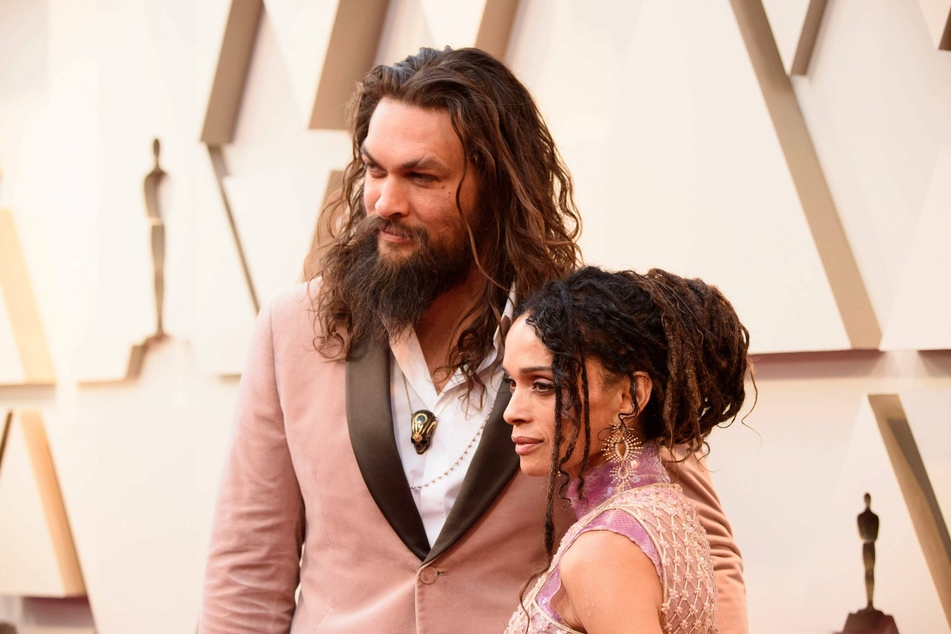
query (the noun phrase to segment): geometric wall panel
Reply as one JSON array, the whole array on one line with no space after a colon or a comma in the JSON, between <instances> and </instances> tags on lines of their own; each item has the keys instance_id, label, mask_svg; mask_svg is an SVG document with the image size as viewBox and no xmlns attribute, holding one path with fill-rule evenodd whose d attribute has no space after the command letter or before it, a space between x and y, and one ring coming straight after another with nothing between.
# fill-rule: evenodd
<instances>
[{"instance_id":1,"label":"geometric wall panel","mask_svg":"<svg viewBox=\"0 0 951 634\"><path fill-rule=\"evenodd\" d=\"M237 380L204 374L196 362L191 346L178 338L166 338L151 345L138 381L79 387L74 416L51 435L51 445L55 453L92 610L99 634L166 634L172 632L193 632L198 618L203 573L218 482L228 449Z\"/></svg>"},{"instance_id":2,"label":"geometric wall panel","mask_svg":"<svg viewBox=\"0 0 951 634\"><path fill-rule=\"evenodd\" d=\"M313 104L308 127L315 129L346 129L346 105L352 93L355 82L372 67L387 11L389 0L379 0L356 2L345 0L337 3L332 32L327 43L326 56L319 74L319 83L312 99ZM312 35L305 34L305 41L313 41ZM311 79L317 79L315 73Z\"/></svg>"},{"instance_id":3,"label":"geometric wall panel","mask_svg":"<svg viewBox=\"0 0 951 634\"><path fill-rule=\"evenodd\" d=\"M918 0L935 48L942 50L951 50L951 0Z\"/></svg>"},{"instance_id":4,"label":"geometric wall panel","mask_svg":"<svg viewBox=\"0 0 951 634\"><path fill-rule=\"evenodd\" d=\"M0 595L59 597L81 596L86 594L83 579L41 416L37 411L22 411L5 415L0 426L3 440L0 444L0 519L0 590Z\"/></svg>"},{"instance_id":5,"label":"geometric wall panel","mask_svg":"<svg viewBox=\"0 0 951 634\"><path fill-rule=\"evenodd\" d=\"M124 364L120 365L121 361L118 357L112 358L97 355L97 347L87 347L83 353L83 358L87 362L82 364L80 385L86 385L91 386L118 382L133 381L139 378L152 339L151 337L138 344L134 344L129 348L128 357ZM106 361L112 361L110 365L106 365Z\"/></svg>"},{"instance_id":6,"label":"geometric wall panel","mask_svg":"<svg viewBox=\"0 0 951 634\"><path fill-rule=\"evenodd\" d=\"M855 311L839 305L800 195L733 13L728 4L643 2L595 14L581 11L574 3L522 3L507 60L536 96L576 182L576 198L585 224L581 242L586 261L616 269L660 267L684 275L701 277L719 286L731 300L751 333L751 349L758 353L852 348L843 320ZM561 68L584 68L566 82ZM538 63L541 50L546 63Z\"/></svg>"},{"instance_id":7,"label":"geometric wall panel","mask_svg":"<svg viewBox=\"0 0 951 634\"><path fill-rule=\"evenodd\" d=\"M900 394L901 404L920 453L940 511L947 524L951 518L951 442L949 442L949 423L951 423L951 390L929 389L925 390L905 391Z\"/></svg>"},{"instance_id":8,"label":"geometric wall panel","mask_svg":"<svg viewBox=\"0 0 951 634\"><path fill-rule=\"evenodd\" d=\"M357 2L340 0L335 4L298 2L291 0L264 3L260 0L233 0L224 34L207 106L201 140L208 145L222 145L232 142L251 60L265 7L275 7L277 20L268 15L282 47L298 106L314 103L313 109L305 107L300 112L310 114L311 125L328 128L342 128L344 123L343 110L354 84L371 66L388 1ZM322 57L314 44L328 38L328 47ZM324 25L314 32L314 24L327 23L332 12L334 16L333 25L329 32ZM310 49L303 58L296 54L303 46Z\"/></svg>"},{"instance_id":9,"label":"geometric wall panel","mask_svg":"<svg viewBox=\"0 0 951 634\"><path fill-rule=\"evenodd\" d=\"M12 213L6 210L0 210L0 314L0 384L50 384L55 382L55 373L26 266L23 252L18 239Z\"/></svg>"},{"instance_id":10,"label":"geometric wall panel","mask_svg":"<svg viewBox=\"0 0 951 634\"><path fill-rule=\"evenodd\" d=\"M825 10L827 0L810 0L808 9L805 18L793 61L789 69L789 74L802 75L807 75L809 66Z\"/></svg>"},{"instance_id":11,"label":"geometric wall panel","mask_svg":"<svg viewBox=\"0 0 951 634\"><path fill-rule=\"evenodd\" d=\"M239 375L243 366L257 311L248 288L249 273L233 238L233 215L224 209L225 198L216 191L219 185L209 163L198 168L206 171L206 177L200 190L202 201L197 210L196 233L204 237L195 261L196 309L196 321L193 341L195 357L204 373L215 375ZM209 148L220 154L221 149Z\"/></svg>"},{"instance_id":12,"label":"geometric wall panel","mask_svg":"<svg viewBox=\"0 0 951 634\"><path fill-rule=\"evenodd\" d=\"M909 498L904 458L898 458L892 427L884 419L893 418L884 402L898 398L894 395L869 395L863 406L844 457L842 470L829 487L834 487L837 506L842 509L843 523L837 529L841 534L837 544L845 553L851 545L850 568L840 571L847 574L839 580L841 590L827 586L828 596L836 596L848 589L850 598L842 607L852 613L866 604L862 550L855 518L863 509L863 494L871 493L873 511L880 517L880 528L876 546L874 605L883 612L893 615L900 631L948 634L951 630L944 608L943 586L934 575L934 561L921 538L921 507ZM844 623L846 610L842 609L841 623L830 623L833 627Z\"/></svg>"},{"instance_id":13,"label":"geometric wall panel","mask_svg":"<svg viewBox=\"0 0 951 634\"><path fill-rule=\"evenodd\" d=\"M270 290L256 288L248 259L246 242L254 235L239 230L225 182L233 174L243 175L241 164L233 173L226 164L222 147L234 142L239 114L242 110L253 60L260 55L254 52L261 39L278 54L267 61L273 65L257 76L268 81L284 79L277 93L282 97L285 88L290 94L290 104L274 98L273 90L261 91L255 95L264 100L266 107L292 119L279 122L299 140L309 126L335 129L344 128L344 109L355 81L370 68L386 13L387 0L327 2L317 3L288 0L234 0L231 4L205 111L201 140L208 145L221 197L255 312L259 310L263 292L269 296ZM258 277L283 280L279 287L284 289L298 278L315 222L303 230L304 248L290 251L289 257L298 256L293 277L262 270ZM272 128L263 134L282 161L292 160L281 145L282 136ZM283 250L282 243L302 237L300 231L267 243L269 247ZM263 222L276 200L267 205L253 209L253 214ZM274 170L274 163L265 158L256 165L257 169ZM297 163L296 170L312 170L314 165ZM249 151L258 158L262 155L258 146ZM339 154L337 161L345 160L348 153ZM305 214L316 214L316 210L306 209ZM288 268L278 265L280 272ZM267 289L275 286L268 282Z\"/></svg>"},{"instance_id":14,"label":"geometric wall panel","mask_svg":"<svg viewBox=\"0 0 951 634\"><path fill-rule=\"evenodd\" d=\"M873 605L895 617L900 631L951 634L915 525L867 395L869 391L897 384L893 356L900 356L914 366L917 354L851 352L770 356L757 359L758 402L744 423L711 433L709 462L716 487L743 554L750 613L750 631L789 634L839 631L848 613L866 606L861 540L855 524L866 492L872 495L872 509L880 518ZM948 500L951 466L948 413L951 409L951 354L933 353L922 368L941 389L901 392L901 399L939 503Z\"/></svg>"},{"instance_id":15,"label":"geometric wall panel","mask_svg":"<svg viewBox=\"0 0 951 634\"><path fill-rule=\"evenodd\" d=\"M396 60L401 59L421 46L428 46L439 49L447 45L456 48L475 46L500 59L505 59L514 23L520 4L519 0L470 0L448 3L437 0L422 0L418 2L391 2L387 23L376 54L376 62L389 64Z\"/></svg>"},{"instance_id":16,"label":"geometric wall panel","mask_svg":"<svg viewBox=\"0 0 951 634\"><path fill-rule=\"evenodd\" d=\"M316 177L311 171L282 172L272 171L251 176L227 177L223 181L242 242L256 294L263 300L280 291L289 288L300 281L304 260L310 248L320 204L327 181ZM284 245L279 251L273 248L274 244Z\"/></svg>"},{"instance_id":17,"label":"geometric wall panel","mask_svg":"<svg viewBox=\"0 0 951 634\"><path fill-rule=\"evenodd\" d=\"M4 293L0 293L0 385L20 384L24 383L24 374L16 339L10 321Z\"/></svg>"},{"instance_id":18,"label":"geometric wall panel","mask_svg":"<svg viewBox=\"0 0 951 634\"><path fill-rule=\"evenodd\" d=\"M302 130L309 127L311 112L313 108L323 67L329 48L318 44L330 41L331 31L335 26L334 15L344 10L347 3L342 4L332 0L263 0L267 18L276 36L276 40L281 53L281 58L288 75L301 119L295 123Z\"/></svg>"},{"instance_id":19,"label":"geometric wall panel","mask_svg":"<svg viewBox=\"0 0 951 634\"><path fill-rule=\"evenodd\" d=\"M808 66L827 0L763 0L763 6L769 18L770 25L787 74L794 75L803 75L807 73Z\"/></svg>"},{"instance_id":20,"label":"geometric wall panel","mask_svg":"<svg viewBox=\"0 0 951 634\"><path fill-rule=\"evenodd\" d=\"M900 398L895 394L875 394L868 397L874 412L887 450L933 580L943 606L947 623L951 626L951 538L919 449ZM942 416L946 427L948 417L946 411L934 413Z\"/></svg>"},{"instance_id":21,"label":"geometric wall panel","mask_svg":"<svg viewBox=\"0 0 951 634\"><path fill-rule=\"evenodd\" d=\"M730 0L768 109L818 251L852 347L859 349L877 349L881 340L881 329L867 290L851 248L791 82L786 74L762 4L757 0ZM810 8L813 23L821 18L825 3L819 2L814 10ZM817 29L817 23L808 25Z\"/></svg>"},{"instance_id":22,"label":"geometric wall panel","mask_svg":"<svg viewBox=\"0 0 951 634\"><path fill-rule=\"evenodd\" d=\"M231 141L238 116L247 68L253 52L254 43L263 6L261 0L234 0L231 4L209 95L201 137L202 142L211 145L220 145Z\"/></svg>"},{"instance_id":23,"label":"geometric wall panel","mask_svg":"<svg viewBox=\"0 0 951 634\"><path fill-rule=\"evenodd\" d=\"M948 286L947 277L951 269L951 194L951 126L948 126L949 137L941 149L931 179L931 185L926 196L891 309L882 342L882 349L951 349L951 294L944 289Z\"/></svg>"},{"instance_id":24,"label":"geometric wall panel","mask_svg":"<svg viewBox=\"0 0 951 634\"><path fill-rule=\"evenodd\" d=\"M795 91L852 248L885 335L897 303L896 299L920 226L919 220L939 172L937 161L951 138L951 56L934 48L917 2L838 0L828 4L808 77L794 77ZM888 348L904 347L882 342Z\"/></svg>"},{"instance_id":25,"label":"geometric wall panel","mask_svg":"<svg viewBox=\"0 0 951 634\"><path fill-rule=\"evenodd\" d=\"M414 44L400 47L394 58L386 57L383 61L389 63L431 39L438 41L434 46L478 46L500 57L504 56L519 0L478 0L449 4L429 1L418 4L380 0L343 0L315 2L300 0L235 0L231 5L209 97L201 139L212 146L234 142L234 131L244 94L248 71L260 31L259 25L265 13L276 40L292 89L298 113L304 117L303 128L320 129L345 129L345 105L352 94L354 85L394 41L392 31L383 34L386 20L404 23L417 23ZM420 38L420 29L430 34L430 38Z\"/></svg>"}]
</instances>

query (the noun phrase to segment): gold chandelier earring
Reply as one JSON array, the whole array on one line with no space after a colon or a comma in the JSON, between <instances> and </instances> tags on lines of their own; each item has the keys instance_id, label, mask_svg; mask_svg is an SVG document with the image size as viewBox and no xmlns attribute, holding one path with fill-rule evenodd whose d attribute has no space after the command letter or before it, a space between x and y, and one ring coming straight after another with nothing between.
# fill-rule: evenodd
<instances>
[{"instance_id":1,"label":"gold chandelier earring","mask_svg":"<svg viewBox=\"0 0 951 634\"><path fill-rule=\"evenodd\" d=\"M633 425L629 426L620 416L618 422L608 428L608 436L603 445L602 452L608 462L612 464L612 474L616 482L617 490L622 492L638 481L637 470L641 453L643 446L643 442L634 429Z\"/></svg>"}]
</instances>

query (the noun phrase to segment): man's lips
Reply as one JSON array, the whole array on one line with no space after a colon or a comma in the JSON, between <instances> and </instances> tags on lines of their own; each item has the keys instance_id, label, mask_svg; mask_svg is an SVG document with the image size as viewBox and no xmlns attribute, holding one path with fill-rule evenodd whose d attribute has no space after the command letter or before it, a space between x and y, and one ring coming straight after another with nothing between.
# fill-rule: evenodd
<instances>
[{"instance_id":1,"label":"man's lips","mask_svg":"<svg viewBox=\"0 0 951 634\"><path fill-rule=\"evenodd\" d=\"M396 244L406 244L410 243L424 245L428 240L428 233L423 227L410 224L402 220L385 219L378 216L371 216L367 220L370 229L376 233L380 240Z\"/></svg>"},{"instance_id":2,"label":"man's lips","mask_svg":"<svg viewBox=\"0 0 951 634\"><path fill-rule=\"evenodd\" d=\"M378 231L379 236L384 240L389 242L398 243L408 242L412 240L412 236L410 233L391 227L383 226Z\"/></svg>"},{"instance_id":3,"label":"man's lips","mask_svg":"<svg viewBox=\"0 0 951 634\"><path fill-rule=\"evenodd\" d=\"M534 438L518 436L515 436L511 438L515 444L515 450L518 455L524 455L532 451L536 448L541 445L543 441Z\"/></svg>"}]
</instances>

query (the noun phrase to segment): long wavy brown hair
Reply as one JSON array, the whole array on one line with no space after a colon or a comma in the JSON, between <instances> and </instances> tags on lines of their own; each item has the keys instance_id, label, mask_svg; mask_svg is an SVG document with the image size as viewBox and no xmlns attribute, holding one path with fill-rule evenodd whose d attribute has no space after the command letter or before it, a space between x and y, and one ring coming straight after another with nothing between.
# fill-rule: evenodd
<instances>
[{"instance_id":1,"label":"long wavy brown hair","mask_svg":"<svg viewBox=\"0 0 951 634\"><path fill-rule=\"evenodd\" d=\"M465 326L455 336L447 369L462 368L469 391L482 384L475 373L491 348L493 334L499 323L509 289L514 288L519 297L533 292L548 280L564 277L582 262L577 240L582 225L573 198L573 182L531 94L506 66L480 49L439 50L424 48L396 64L376 66L362 79L349 105L349 127L352 137L352 159L344 171L342 187L322 211L318 225L318 243L305 262L305 279L322 278L313 300L316 347L328 358L346 358L355 342L369 335L358 330L341 287L343 254L353 242L360 222L368 216L363 202L365 166L360 152L376 107L383 97L423 109L446 111L465 154L465 173L472 168L479 184L478 210L491 217L480 219L477 237L460 206L460 190L456 190L456 208L466 227L474 261L485 280L483 292L461 321Z\"/></svg>"}]
</instances>

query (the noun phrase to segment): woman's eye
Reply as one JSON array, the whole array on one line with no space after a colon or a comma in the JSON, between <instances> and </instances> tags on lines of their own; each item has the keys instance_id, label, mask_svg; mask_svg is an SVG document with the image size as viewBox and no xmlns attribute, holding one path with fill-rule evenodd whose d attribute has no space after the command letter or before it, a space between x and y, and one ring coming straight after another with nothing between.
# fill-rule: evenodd
<instances>
[{"instance_id":1,"label":"woman's eye","mask_svg":"<svg viewBox=\"0 0 951 634\"><path fill-rule=\"evenodd\" d=\"M515 381L510 377L506 375L502 378L502 383L508 387L511 392L514 392L515 388Z\"/></svg>"},{"instance_id":2,"label":"woman's eye","mask_svg":"<svg viewBox=\"0 0 951 634\"><path fill-rule=\"evenodd\" d=\"M547 393L554 390L554 384L548 381L535 381L533 384L533 389L537 392Z\"/></svg>"}]
</instances>

